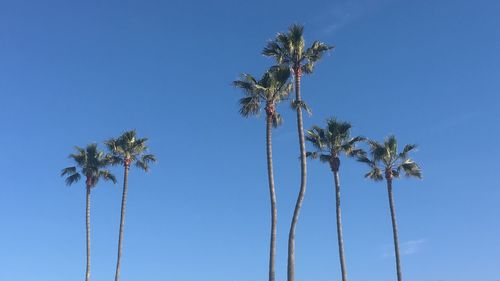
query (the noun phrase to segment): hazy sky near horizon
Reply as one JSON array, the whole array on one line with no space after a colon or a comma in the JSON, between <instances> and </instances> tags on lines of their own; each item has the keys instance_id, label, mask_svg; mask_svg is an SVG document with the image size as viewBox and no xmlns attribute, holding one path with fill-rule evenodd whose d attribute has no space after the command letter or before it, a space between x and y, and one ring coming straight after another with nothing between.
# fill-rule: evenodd
<instances>
[{"instance_id":1,"label":"hazy sky near horizon","mask_svg":"<svg viewBox=\"0 0 500 281\"><path fill-rule=\"evenodd\" d=\"M266 280L270 223L265 154L265 130L263 118L242 119L236 103L241 94L230 86L242 71L258 76L273 62L259 54L266 42L292 23L303 23L308 44L317 39L337 46L318 65L314 74L303 78L303 97L314 113L305 119L305 127L322 124L331 115L353 123L353 133L379 140L394 133L402 144L417 143L420 150L413 155L423 168L424 180L402 179L395 182L395 196L402 254L403 274L407 281L500 281L500 182L499 178L500 34L500 1L299 1L60 1L0 0L0 123L2 155L0 159L0 281L76 281L85 278L85 194L83 182L67 188L58 172L71 163L67 156L74 146L103 141L131 128L150 138L150 149L160 160L147 174L135 169L130 174L121 280L224 281ZM350 280L396 280L386 185L364 180L365 166L343 159L341 173L345 249ZM333 181L327 165L309 161L308 189L297 229L296 246L296 281L340 280L335 228ZM274 132L274 160L279 212L278 226L277 281L286 281L286 248L289 225L299 186L298 146L295 120L288 104L278 107L286 122ZM114 275L123 170L117 168L118 185L101 184L92 192L92 281L111 280Z\"/></svg>"}]
</instances>

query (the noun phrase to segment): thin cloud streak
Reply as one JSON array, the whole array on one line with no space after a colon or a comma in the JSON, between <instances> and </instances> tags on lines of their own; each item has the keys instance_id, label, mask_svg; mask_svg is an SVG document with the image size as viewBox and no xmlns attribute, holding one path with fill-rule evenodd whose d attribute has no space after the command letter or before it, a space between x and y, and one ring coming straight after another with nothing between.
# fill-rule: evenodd
<instances>
[{"instance_id":1,"label":"thin cloud streak","mask_svg":"<svg viewBox=\"0 0 500 281\"><path fill-rule=\"evenodd\" d=\"M420 239L416 240L411 240L400 244L400 254L403 256L407 256L416 254L420 252L427 241L426 239ZM384 250L384 252L382 256L383 258L394 257L395 255L394 250L392 245L390 246L386 246Z\"/></svg>"}]
</instances>

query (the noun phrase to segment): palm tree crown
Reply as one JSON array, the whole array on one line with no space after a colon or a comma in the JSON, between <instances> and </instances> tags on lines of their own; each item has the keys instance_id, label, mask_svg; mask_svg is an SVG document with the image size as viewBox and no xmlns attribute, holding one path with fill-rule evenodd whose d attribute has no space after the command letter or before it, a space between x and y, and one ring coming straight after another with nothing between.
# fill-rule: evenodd
<instances>
[{"instance_id":1,"label":"palm tree crown","mask_svg":"<svg viewBox=\"0 0 500 281\"><path fill-rule=\"evenodd\" d=\"M262 53L264 56L274 57L279 65L284 65L296 71L307 73L312 73L316 62L320 59L325 52L335 47L333 47L319 41L314 41L312 45L306 49L304 37L303 38L304 27L295 23L289 29L287 33L278 33L274 40L270 41L264 49Z\"/></svg>"},{"instance_id":2,"label":"palm tree crown","mask_svg":"<svg viewBox=\"0 0 500 281\"><path fill-rule=\"evenodd\" d=\"M422 178L422 174L419 165L410 158L409 157L409 153L415 150L417 146L414 144L405 145L402 151L398 153L398 146L395 136L390 136L385 139L384 143L380 143L375 141L369 140L368 143L370 147L370 151L371 159L364 154L358 157L358 161L366 164L372 169L364 176L377 181L383 180L384 175L386 179L399 178L402 170L406 176Z\"/></svg>"},{"instance_id":3,"label":"palm tree crown","mask_svg":"<svg viewBox=\"0 0 500 281\"><path fill-rule=\"evenodd\" d=\"M324 129L314 125L307 133L306 140L310 142L317 151L311 152L307 152L307 156L313 159L319 158L321 162L329 163L333 171L338 171L340 162L338 158L342 153L350 157L362 155L362 150L356 148L356 143L365 139L363 137L359 136L351 138L350 134L351 124L347 122L343 122L339 121L334 118L327 119L327 125Z\"/></svg>"},{"instance_id":4,"label":"palm tree crown","mask_svg":"<svg viewBox=\"0 0 500 281\"><path fill-rule=\"evenodd\" d=\"M245 96L239 100L240 108L239 112L244 117L254 116L259 114L261 109L261 105L265 104L266 115L267 114L273 117L273 126L276 127L282 123L282 119L280 114L276 112L276 104L286 99L291 91L292 89L292 84L288 82L290 75L290 71L286 68L274 67L265 72L259 80L256 80L251 74L242 74L240 79L233 82L234 86L243 90Z\"/></svg>"},{"instance_id":5,"label":"palm tree crown","mask_svg":"<svg viewBox=\"0 0 500 281\"><path fill-rule=\"evenodd\" d=\"M85 149L80 147L75 147L77 153L71 154L68 156L76 162L76 166L73 166L65 168L61 171L61 176L67 176L65 180L67 185L71 185L79 181L83 174L86 178L86 183L89 188L95 187L101 178L107 181L111 181L116 184L116 178L109 170L105 169L110 163L110 162L103 152L98 150L97 144L90 144ZM79 167L81 171L77 171Z\"/></svg>"},{"instance_id":6,"label":"palm tree crown","mask_svg":"<svg viewBox=\"0 0 500 281\"><path fill-rule=\"evenodd\" d=\"M129 166L134 162L137 167L142 169L145 171L149 171L149 164L156 162L156 157L152 154L148 154L146 153L148 149L147 144L147 138L137 138L135 129L124 133L119 137L115 139L110 139L105 143L111 154L107 156L111 159L110 160L113 165L120 165Z\"/></svg>"}]
</instances>

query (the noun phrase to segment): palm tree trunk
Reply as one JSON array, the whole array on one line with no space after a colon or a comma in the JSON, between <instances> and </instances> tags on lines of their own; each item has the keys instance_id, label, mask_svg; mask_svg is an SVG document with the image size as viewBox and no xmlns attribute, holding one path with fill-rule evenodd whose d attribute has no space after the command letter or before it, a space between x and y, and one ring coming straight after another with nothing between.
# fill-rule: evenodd
<instances>
[{"instance_id":1,"label":"palm tree trunk","mask_svg":"<svg viewBox=\"0 0 500 281\"><path fill-rule=\"evenodd\" d=\"M272 217L271 226L270 254L269 261L269 281L275 281L275 265L276 245L277 223L276 193L275 192L273 171L272 152L272 115L268 114L267 116L266 129L266 136L267 158L268 178L271 203L271 219Z\"/></svg>"},{"instance_id":2,"label":"palm tree trunk","mask_svg":"<svg viewBox=\"0 0 500 281\"><path fill-rule=\"evenodd\" d=\"M387 179L388 194L391 214L392 225L393 229L393 233L395 252L396 259L397 279L398 281L402 281L402 276L400 259L399 244L397 225L396 218L395 207L393 195L392 184L392 179Z\"/></svg>"},{"instance_id":3,"label":"palm tree trunk","mask_svg":"<svg viewBox=\"0 0 500 281\"><path fill-rule=\"evenodd\" d=\"M119 277L121 262L122 248L123 236L124 228L125 214L126 202L128 187L128 182L129 164L126 163L124 166L124 179L123 190L121 207L121 211L120 226L119 233L118 250L117 261L115 277L115 281L119 281Z\"/></svg>"},{"instance_id":4,"label":"palm tree trunk","mask_svg":"<svg viewBox=\"0 0 500 281\"><path fill-rule=\"evenodd\" d=\"M299 140L300 152L301 177L301 181L299 194L296 203L293 216L289 234L288 247L288 254L287 277L287 281L295 281L295 234L296 226L299 216L300 211L304 198L306 190L306 177L307 173L306 168L306 159L305 142L303 129L302 110L300 104L298 104L296 111L297 111L297 124ZM300 89L301 75L301 70L299 66L294 69L295 79L295 84L296 102L300 103L301 101Z\"/></svg>"},{"instance_id":5,"label":"palm tree trunk","mask_svg":"<svg viewBox=\"0 0 500 281\"><path fill-rule=\"evenodd\" d=\"M336 196L336 213L337 231L338 241L339 257L341 268L342 277L342 281L347 281L347 273L345 260L343 240L342 222L341 217L340 191L340 187L339 176L338 171L334 171L334 176Z\"/></svg>"},{"instance_id":6,"label":"palm tree trunk","mask_svg":"<svg viewBox=\"0 0 500 281\"><path fill-rule=\"evenodd\" d=\"M86 279L84 280L89 281L90 279L90 207L91 191L91 187L87 184L86 191Z\"/></svg>"}]
</instances>

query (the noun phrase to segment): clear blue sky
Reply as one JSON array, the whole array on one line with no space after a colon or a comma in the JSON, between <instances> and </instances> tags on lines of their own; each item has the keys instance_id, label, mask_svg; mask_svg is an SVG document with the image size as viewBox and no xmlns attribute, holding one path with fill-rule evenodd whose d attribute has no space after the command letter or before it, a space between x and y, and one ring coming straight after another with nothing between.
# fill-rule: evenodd
<instances>
[{"instance_id":1,"label":"clear blue sky","mask_svg":"<svg viewBox=\"0 0 500 281\"><path fill-rule=\"evenodd\" d=\"M305 24L308 42L318 39L338 47L321 61L314 74L303 79L303 96L313 110L313 115L305 119L305 127L322 123L331 114L354 123L354 133L377 139L395 133L402 143L417 143L421 147L414 156L424 169L424 181L401 179L394 184L403 256L403 272L407 281L500 281L500 197L499 162L500 22L498 1L314 1L169 1L4 1L0 2L0 145L3 149L0 158L0 281L75 281L84 279L85 232L83 184L67 187L59 176L60 169L71 164L67 157L73 146L102 141L132 127L150 139L151 150L160 160L147 175L137 170L131 171L122 272L122 281L153 280L192 281L208 280L231 281L266 280L268 263L269 205L265 164L264 119L241 119L237 111L238 92L229 85L242 71L260 75L272 62L259 54L266 41L295 22ZM346 254L350 280L395 280L390 219L385 185L364 180L365 166L344 160L341 173ZM323 164L310 163L308 189L297 231L297 281L339 280L331 171ZM282 105L285 125L274 132L275 170L279 209L277 280L286 280L286 238L299 183L298 145L293 111ZM121 179L118 185L102 184L92 193L92 281L112 280L114 273L121 190Z\"/></svg>"}]
</instances>

